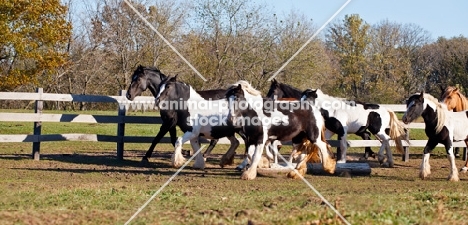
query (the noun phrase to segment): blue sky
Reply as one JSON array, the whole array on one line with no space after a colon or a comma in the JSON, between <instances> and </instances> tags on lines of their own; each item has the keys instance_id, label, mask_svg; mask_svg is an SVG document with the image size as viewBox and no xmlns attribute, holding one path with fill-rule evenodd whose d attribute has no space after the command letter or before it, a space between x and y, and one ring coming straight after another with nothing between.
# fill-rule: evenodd
<instances>
[{"instance_id":1,"label":"blue sky","mask_svg":"<svg viewBox=\"0 0 468 225\"><path fill-rule=\"evenodd\" d=\"M434 40L439 36L443 36L448 38L461 35L468 37L468 0L366 0L352 0L335 19L334 21L343 19L346 14L357 14L368 23L372 25L386 19L392 22L405 23L413 23L418 25L429 32ZM313 20L317 27L322 26L347 0L284 0L262 1L257 2L263 2L269 5L278 13L288 13L292 10L302 13Z\"/></svg>"}]
</instances>

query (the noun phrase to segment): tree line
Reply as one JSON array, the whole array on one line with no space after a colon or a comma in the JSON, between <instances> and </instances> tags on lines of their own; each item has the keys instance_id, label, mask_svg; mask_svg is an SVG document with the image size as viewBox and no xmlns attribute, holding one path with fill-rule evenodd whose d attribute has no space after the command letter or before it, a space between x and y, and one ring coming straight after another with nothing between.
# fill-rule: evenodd
<instances>
[{"instance_id":1,"label":"tree line","mask_svg":"<svg viewBox=\"0 0 468 225\"><path fill-rule=\"evenodd\" d=\"M133 5L208 81L203 81L189 67L126 3L120 0L102 0L82 5L74 0L32 0L27 3L17 0L7 0L0 7L0 36L0 91L32 91L37 87L44 87L44 92L95 95L116 95L119 90L126 89L131 81L130 77L138 65L155 66L168 75L179 74L184 81L201 90L206 89L221 88L242 79L251 82L253 86L265 92L269 85L268 79L317 31L318 25L297 10L280 15L276 14L266 5L245 0L146 1L142 0L131 1ZM440 89L449 85L468 86L468 40L465 36L432 39L428 32L416 24L401 24L384 19L377 24L369 24L356 13L339 18L310 43L278 74L277 79L301 89L310 88L321 88L325 93L354 100L381 103L400 103L409 95L423 90L436 96L440 96ZM88 104L56 103L48 104L48 108L67 109L80 109L99 108L104 106Z\"/></svg>"}]
</instances>

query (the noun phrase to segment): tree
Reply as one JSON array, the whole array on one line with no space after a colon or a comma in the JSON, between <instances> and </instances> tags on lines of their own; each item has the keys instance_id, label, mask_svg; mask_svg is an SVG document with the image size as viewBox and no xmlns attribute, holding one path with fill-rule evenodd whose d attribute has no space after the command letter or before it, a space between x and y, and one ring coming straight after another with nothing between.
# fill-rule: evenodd
<instances>
[{"instance_id":1,"label":"tree","mask_svg":"<svg viewBox=\"0 0 468 225\"><path fill-rule=\"evenodd\" d=\"M424 81L425 77L415 73L413 66L413 62L418 59L418 50L429 41L429 35L421 28L413 24L406 24L404 25L386 20L372 26L370 34L371 38L369 50L369 66L368 73L372 80L368 83L369 93L373 93L373 101L384 103L391 103L398 102L404 98L403 92L407 95L414 92ZM403 96L399 99L396 99L395 96Z\"/></svg>"},{"instance_id":2,"label":"tree","mask_svg":"<svg viewBox=\"0 0 468 225\"><path fill-rule=\"evenodd\" d=\"M41 80L47 80L52 73L59 67L67 63L67 45L71 35L71 24L66 20L67 12L67 7L61 4L61 0L32 0L28 1L8 0L0 0L0 44L0 90L12 90L22 85L26 84L37 83Z\"/></svg>"},{"instance_id":3,"label":"tree","mask_svg":"<svg viewBox=\"0 0 468 225\"><path fill-rule=\"evenodd\" d=\"M366 55L370 41L369 34L370 25L364 22L356 13L352 15L346 15L343 21L340 23L333 24L326 35L326 40L327 46L335 56L335 59L338 60L338 65L340 66L336 81L337 93L346 96L357 99L365 100L366 94L366 84L369 78L365 77L367 64L367 59Z\"/></svg>"}]
</instances>

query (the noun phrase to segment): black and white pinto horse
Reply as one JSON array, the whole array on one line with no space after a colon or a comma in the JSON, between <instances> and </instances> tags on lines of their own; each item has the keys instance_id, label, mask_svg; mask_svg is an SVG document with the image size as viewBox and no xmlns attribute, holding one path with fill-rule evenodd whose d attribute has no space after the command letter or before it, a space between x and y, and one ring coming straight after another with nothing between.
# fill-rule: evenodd
<instances>
[{"instance_id":1,"label":"black and white pinto horse","mask_svg":"<svg viewBox=\"0 0 468 225\"><path fill-rule=\"evenodd\" d=\"M207 100L196 91L190 85L177 81L177 76L169 76L161 82L156 100L156 104L162 109L172 108L185 108L179 111L178 118L178 124L183 131L185 131L184 135L176 140L174 153L172 157L172 165L177 168L181 166L185 163L185 159L182 154L182 145L189 140L195 153L200 149L199 136L202 136L208 139L218 139L226 136L231 142L231 146L221 160L221 165L225 161L234 157L236 148L240 144L235 135L236 131L240 130L232 126L227 125L226 121L228 112L227 102L225 98L216 100ZM197 154L193 168L204 169L205 165L205 161L202 154Z\"/></svg>"},{"instance_id":2,"label":"black and white pinto horse","mask_svg":"<svg viewBox=\"0 0 468 225\"><path fill-rule=\"evenodd\" d=\"M132 101L143 92L149 89L152 94L156 98L159 92L159 86L163 80L168 77L155 67L146 67L139 65L134 72L131 78L132 80L128 88L126 98ZM163 122L158 133L153 140L142 161L148 161L152 154L156 146L168 131L170 134L171 142L174 146L177 139L176 130L177 125L183 132L187 132L186 121L186 110L182 109L161 109L160 112L161 118ZM215 89L213 90L197 91L197 93L205 99L211 99L215 100L224 98L226 91L225 89ZM217 143L218 139L212 139L209 146L204 153L204 157L208 156ZM221 166L228 164L232 164L234 155L230 158L224 158L221 162ZM232 140L231 147L236 149L240 142Z\"/></svg>"},{"instance_id":3,"label":"black and white pinto horse","mask_svg":"<svg viewBox=\"0 0 468 225\"><path fill-rule=\"evenodd\" d=\"M251 180L257 177L257 166L260 160L265 143L269 140L292 141L298 143L305 137L320 150L320 154L324 170L330 173L334 173L336 163L330 156L327 149L328 145L323 139L324 123L323 119L319 111L312 107L304 108L296 107L301 102L281 101L273 101L269 99L264 99L259 91L255 89L246 81L240 81L228 89L226 96L229 102L229 110L228 121L237 127L241 127L246 137L246 145L248 149L248 153L251 163L247 170L244 171L241 177L242 179ZM301 175L305 175L307 158L297 164L296 169ZM279 104L283 107L272 107L272 104ZM292 177L297 177L293 170Z\"/></svg>"},{"instance_id":4,"label":"black and white pinto horse","mask_svg":"<svg viewBox=\"0 0 468 225\"><path fill-rule=\"evenodd\" d=\"M464 111L456 112L448 111L445 104L438 102L438 100L432 96L423 92L423 93L413 95L406 101L407 109L402 119L404 123L408 124L412 122L420 116L424 119L425 125L425 132L428 138L428 141L424 149L423 158L420 169L420 178L423 179L427 178L431 171L429 162L430 154L437 144L443 144L447 153L448 159L450 163L450 173L447 180L454 181L459 181L458 173L455 162L455 158L452 145L454 141L464 141L468 147L468 111ZM466 166L461 170L465 173L467 169Z\"/></svg>"},{"instance_id":5,"label":"black and white pinto horse","mask_svg":"<svg viewBox=\"0 0 468 225\"><path fill-rule=\"evenodd\" d=\"M287 84L281 83L279 82L275 79L273 79L270 86L267 96L266 95L267 98L276 99L293 98L299 100L301 99L303 91L300 90ZM355 134L359 136L364 140L371 140L371 133L367 130L357 130L359 131L353 134ZM371 147L366 146L365 149L364 158L366 159L371 156L374 157L375 155L376 154L372 151ZM326 122L326 126L328 130L332 129L334 128L330 126L331 124ZM341 152L340 147L338 147L337 152ZM352 133L349 129L348 134Z\"/></svg>"},{"instance_id":6,"label":"black and white pinto horse","mask_svg":"<svg viewBox=\"0 0 468 225\"><path fill-rule=\"evenodd\" d=\"M320 89L313 90L308 88L302 95L302 101L311 101L315 106L319 108L324 118L327 129L327 139L336 133L338 137L341 152L337 152L337 159L338 163L346 163L347 143L346 133L353 133L361 134L367 130L376 136L382 144L378 154L378 160L383 165L385 157L382 151L386 150L388 167L394 167L393 157L389 142L390 138L394 140L398 151L402 154L403 150L402 141L404 137L405 131L403 123L399 121L395 113L392 111L376 104L370 104L350 102L324 94ZM390 127L389 136L384 130L389 126Z\"/></svg>"}]
</instances>

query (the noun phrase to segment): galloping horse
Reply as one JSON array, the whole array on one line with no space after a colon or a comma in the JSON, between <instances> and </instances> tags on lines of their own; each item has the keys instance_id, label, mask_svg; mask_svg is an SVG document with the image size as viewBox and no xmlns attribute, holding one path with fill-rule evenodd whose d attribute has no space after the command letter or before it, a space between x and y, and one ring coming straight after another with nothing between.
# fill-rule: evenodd
<instances>
[{"instance_id":1,"label":"galloping horse","mask_svg":"<svg viewBox=\"0 0 468 225\"><path fill-rule=\"evenodd\" d=\"M429 161L431 151L435 148L438 143L443 144L445 147L450 165L450 172L448 180L453 181L459 181L458 173L455 162L455 157L453 151L453 141L464 141L467 146L468 146L468 119L468 112L466 111L456 112L448 111L445 104L438 102L438 100L432 96L423 92L422 93L413 95L406 100L407 109L403 117L403 122L407 124L411 123L420 116L423 117L425 124L425 132L428 138L428 141L424 149L423 158L420 169L420 178L424 179L431 173ZM466 165L461 169L464 173L468 169Z\"/></svg>"},{"instance_id":2,"label":"galloping horse","mask_svg":"<svg viewBox=\"0 0 468 225\"><path fill-rule=\"evenodd\" d=\"M267 97L268 98L274 99L274 98L278 99L285 98L294 98L298 100L302 97L302 91L296 88L286 84L278 82L276 79L273 79L268 92ZM355 134L359 136L364 140L371 140L371 133L366 130L360 130L357 132L353 134ZM366 159L370 156L375 157L375 154L369 146L365 147L365 151L364 158ZM330 126L331 124L326 122L326 126L328 130L329 130L334 128ZM341 152L340 146L339 148L338 146L337 151L337 152ZM349 131L348 129L348 134L353 132ZM327 136L328 139L331 136Z\"/></svg>"},{"instance_id":3,"label":"galloping horse","mask_svg":"<svg viewBox=\"0 0 468 225\"><path fill-rule=\"evenodd\" d=\"M340 142L340 146L337 159L339 164L346 162L347 143L346 138L346 133L354 133L361 134L367 129L378 138L382 144L378 154L378 159L381 164L385 163L383 152L386 149L388 166L393 168L393 158L389 142L390 139L396 140L395 141L398 152L403 152L402 139L405 133L404 125L398 119L394 112L379 105L375 104L370 104L350 102L324 94L320 89L313 90L309 89L303 92L301 100L313 102L314 105L319 108L325 120L325 125L329 131L327 138L336 133ZM386 134L385 129L390 125L390 136Z\"/></svg>"},{"instance_id":4,"label":"galloping horse","mask_svg":"<svg viewBox=\"0 0 468 225\"><path fill-rule=\"evenodd\" d=\"M442 93L441 98L446 105L448 110L456 112L468 110L468 100L460 91L457 87L452 86L448 86L448 87L444 89ZM456 157L459 157L459 148L455 147L454 151Z\"/></svg>"},{"instance_id":5,"label":"galloping horse","mask_svg":"<svg viewBox=\"0 0 468 225\"><path fill-rule=\"evenodd\" d=\"M156 98L156 104L162 109L168 109L178 108L179 113L177 120L179 127L185 132L182 138L178 138L174 146L175 148L172 158L172 165L177 168L183 165L185 158L181 155L182 145L189 140L194 151L196 152L200 149L199 142L199 135L209 139L218 139L226 136L231 141L231 145L227 153L223 157L220 164L223 165L227 159L232 158L239 143L234 134L239 130L232 126L226 125L226 120L228 112L227 103L226 99L212 100L208 100L204 98L196 91L190 85L177 81L177 75L168 77L161 82L159 88L159 92ZM193 167L201 169L205 168L205 162L202 155L198 154L195 159L195 163Z\"/></svg>"},{"instance_id":6,"label":"galloping horse","mask_svg":"<svg viewBox=\"0 0 468 225\"><path fill-rule=\"evenodd\" d=\"M323 118L318 110L311 106L304 108L299 107L300 101L274 101L270 99L264 99L259 91L255 89L246 81L240 81L228 89L226 96L229 102L229 108L228 121L236 127L241 127L246 137L246 146L248 146L248 153L251 160L251 166L242 174L241 178L249 180L254 179L257 174L257 166L259 162L266 142L275 140L286 141L292 140L296 144L301 143L304 137L313 144L320 149L320 154L324 170L330 173L334 173L336 162L330 157L324 137L324 123ZM304 175L306 171L306 163L313 154L308 154L307 157L297 164L296 168L300 175ZM295 179L298 175L293 171L287 175ZM275 104L274 108L271 104Z\"/></svg>"},{"instance_id":7,"label":"galloping horse","mask_svg":"<svg viewBox=\"0 0 468 225\"><path fill-rule=\"evenodd\" d=\"M146 67L139 65L132 75L132 81L128 88L126 96L129 100L133 101L135 97L141 95L141 93L149 89L155 98L158 96L159 90L159 86L163 80L167 78L159 69L152 67ZM163 122L157 135L153 140L151 145L142 159L142 161L146 161L150 158L155 147L165 135L168 131L170 134L171 142L174 146L177 138L176 133L176 126L179 126L183 132L187 131L184 125L186 121L184 117L185 113L182 109L161 109L160 112L161 118ZM226 91L225 89L214 89L216 90L197 91L199 95L206 99L211 99L215 100L219 99L223 99ZM211 151L217 143L218 139L212 139L209 146L204 153L205 158ZM220 164L222 166L233 163L233 154L231 158L223 158ZM232 144L236 147L230 146L236 149L239 144L240 143L232 142Z\"/></svg>"}]
</instances>

